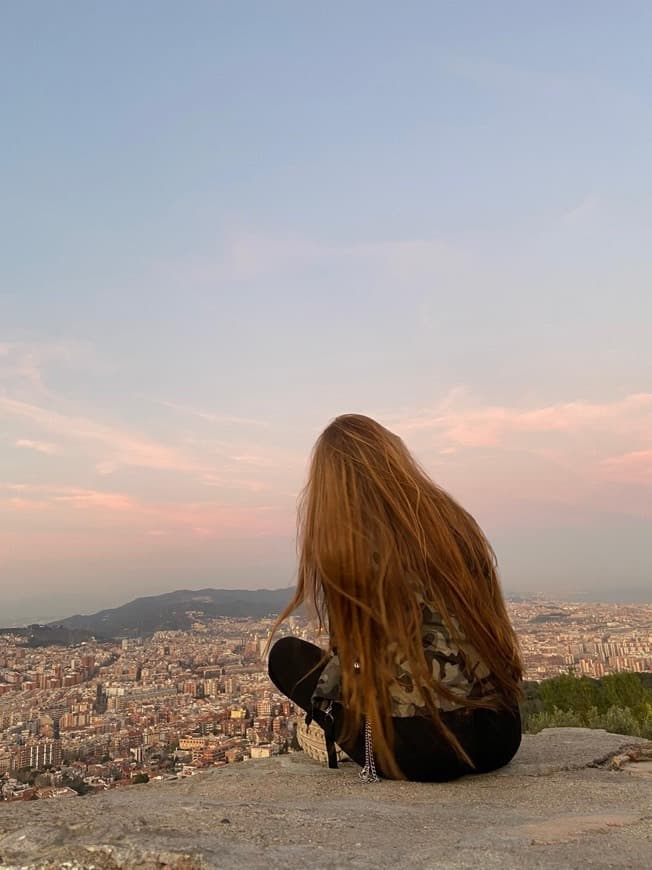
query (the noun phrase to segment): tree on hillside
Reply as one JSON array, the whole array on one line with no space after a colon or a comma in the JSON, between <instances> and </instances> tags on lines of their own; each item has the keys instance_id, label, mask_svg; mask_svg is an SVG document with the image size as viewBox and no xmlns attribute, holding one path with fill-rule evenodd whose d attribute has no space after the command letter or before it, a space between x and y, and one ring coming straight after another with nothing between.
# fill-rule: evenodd
<instances>
[{"instance_id":1,"label":"tree on hillside","mask_svg":"<svg viewBox=\"0 0 652 870\"><path fill-rule=\"evenodd\" d=\"M606 676L599 680L575 676L569 673L541 682L538 686L531 684L526 685L525 698L521 706L524 729L533 733L548 727L577 727L600 728L615 733L652 738L652 693L646 684L645 675L634 673L619 673Z\"/></svg>"},{"instance_id":2,"label":"tree on hillside","mask_svg":"<svg viewBox=\"0 0 652 870\"><path fill-rule=\"evenodd\" d=\"M634 708L647 701L652 701L652 692L644 687L637 674L624 672L607 675L601 679L607 708L613 706L622 706L628 708Z\"/></svg>"},{"instance_id":3,"label":"tree on hillside","mask_svg":"<svg viewBox=\"0 0 652 870\"><path fill-rule=\"evenodd\" d=\"M599 689L598 682L587 677L577 677L571 674L567 673L543 682L540 687L540 696L547 710L555 708L566 711L573 711L581 713L585 713L593 706L599 707Z\"/></svg>"}]
</instances>

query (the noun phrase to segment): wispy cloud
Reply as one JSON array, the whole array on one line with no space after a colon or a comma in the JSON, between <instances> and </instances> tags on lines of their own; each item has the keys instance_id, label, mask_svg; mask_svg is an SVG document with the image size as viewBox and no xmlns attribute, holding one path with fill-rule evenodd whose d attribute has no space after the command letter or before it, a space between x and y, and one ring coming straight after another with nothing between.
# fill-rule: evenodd
<instances>
[{"instance_id":1,"label":"wispy cloud","mask_svg":"<svg viewBox=\"0 0 652 870\"><path fill-rule=\"evenodd\" d=\"M194 486L199 497L206 486L233 496L237 491L251 497L277 487L283 475L296 476L305 463L305 457L293 455L271 437L266 421L231 415L223 415L167 401L160 403L177 413L206 420L215 430L216 437L198 438L194 430L185 424L174 441L174 430L166 432L166 439L144 434L126 426L103 421L71 407L70 403L58 396L39 392L36 397L20 398L0 391L0 420L29 431L9 443L20 449L28 449L50 455L65 453L75 459L76 475L91 472L108 478L123 470L142 470L179 474L185 478L183 486L186 492ZM50 439L54 435L59 443Z\"/></svg>"},{"instance_id":2,"label":"wispy cloud","mask_svg":"<svg viewBox=\"0 0 652 870\"><path fill-rule=\"evenodd\" d=\"M10 383L14 387L26 386L42 395L50 394L47 385L48 374L52 367L74 367L83 365L87 370L91 363L97 366L97 361L92 345L87 341L67 340L54 341L48 340L0 341L0 382Z\"/></svg>"},{"instance_id":3,"label":"wispy cloud","mask_svg":"<svg viewBox=\"0 0 652 870\"><path fill-rule=\"evenodd\" d=\"M227 475L221 477L217 477L212 475L208 475L203 479L203 483L206 487L218 489L225 492L235 489L246 490L250 492L262 492L271 488L269 483L263 480L250 478L230 477Z\"/></svg>"},{"instance_id":4,"label":"wispy cloud","mask_svg":"<svg viewBox=\"0 0 652 870\"><path fill-rule=\"evenodd\" d=\"M289 272L295 273L302 270L327 265L330 269L337 265L351 267L356 265L383 270L383 274L412 275L463 261L463 255L447 241L440 239L394 239L352 244L320 241L298 235L290 236L274 236L257 233L241 233L232 235L229 241L223 268L230 277L243 280Z\"/></svg>"},{"instance_id":5,"label":"wispy cloud","mask_svg":"<svg viewBox=\"0 0 652 870\"><path fill-rule=\"evenodd\" d=\"M10 418L26 420L43 430L75 442L82 447L100 449L103 454L98 460L99 469L106 471L117 466L128 466L164 470L189 471L207 471L206 467L177 448L168 446L121 428L101 423L85 417L64 414L56 410L2 396L0 396L0 413Z\"/></svg>"},{"instance_id":6,"label":"wispy cloud","mask_svg":"<svg viewBox=\"0 0 652 870\"><path fill-rule=\"evenodd\" d=\"M61 449L55 444L27 439L19 439L14 442L14 446L21 448L30 449L44 454L53 455L61 453Z\"/></svg>"},{"instance_id":7,"label":"wispy cloud","mask_svg":"<svg viewBox=\"0 0 652 870\"><path fill-rule=\"evenodd\" d=\"M273 234L255 231L233 231L226 237L223 250L216 255L198 257L177 261L164 261L158 264L161 280L181 280L198 285L211 284L222 281L245 281L282 275L287 277L322 268L356 270L392 276L409 277L432 274L441 268L462 267L466 264L466 254L447 239L433 237L397 239L383 239L369 242L345 243L333 240L318 239L300 234Z\"/></svg>"},{"instance_id":8,"label":"wispy cloud","mask_svg":"<svg viewBox=\"0 0 652 870\"><path fill-rule=\"evenodd\" d=\"M560 222L567 227L576 227L585 224L596 215L599 211L601 203L600 199L595 193L588 193L581 201L570 208L561 215Z\"/></svg>"},{"instance_id":9,"label":"wispy cloud","mask_svg":"<svg viewBox=\"0 0 652 870\"><path fill-rule=\"evenodd\" d=\"M217 413L211 410L203 410L170 401L154 399L154 402L159 405L165 407L178 413L201 419L208 422L222 425L245 426L261 427L266 428L268 425L265 421L241 416Z\"/></svg>"},{"instance_id":10,"label":"wispy cloud","mask_svg":"<svg viewBox=\"0 0 652 870\"><path fill-rule=\"evenodd\" d=\"M529 106L533 100L554 100L556 104L570 103L576 107L578 100L599 101L617 111L642 109L642 100L639 94L623 87L621 83L585 73L537 68L527 65L513 64L487 57L456 55L443 59L443 65L449 73L476 85L481 89L509 95L512 99L524 99Z\"/></svg>"},{"instance_id":11,"label":"wispy cloud","mask_svg":"<svg viewBox=\"0 0 652 870\"><path fill-rule=\"evenodd\" d=\"M233 456L233 460L237 463L251 467L264 468L278 468L278 461L268 456L257 454L243 454Z\"/></svg>"}]
</instances>

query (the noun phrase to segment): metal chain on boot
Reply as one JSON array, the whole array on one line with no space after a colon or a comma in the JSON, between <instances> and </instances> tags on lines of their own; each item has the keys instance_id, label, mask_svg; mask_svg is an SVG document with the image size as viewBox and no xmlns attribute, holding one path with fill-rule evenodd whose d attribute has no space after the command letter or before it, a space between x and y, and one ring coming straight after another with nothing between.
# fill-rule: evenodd
<instances>
[{"instance_id":1,"label":"metal chain on boot","mask_svg":"<svg viewBox=\"0 0 652 870\"><path fill-rule=\"evenodd\" d=\"M378 782L379 780L376 770L373 748L371 724L365 719L364 735L365 749L365 762L364 766L360 772L359 777L362 782L367 783Z\"/></svg>"}]
</instances>

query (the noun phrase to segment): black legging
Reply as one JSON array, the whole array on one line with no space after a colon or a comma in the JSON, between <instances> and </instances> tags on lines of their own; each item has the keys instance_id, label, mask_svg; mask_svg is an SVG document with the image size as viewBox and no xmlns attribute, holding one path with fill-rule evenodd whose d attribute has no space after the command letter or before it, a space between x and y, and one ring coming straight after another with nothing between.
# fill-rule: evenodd
<instances>
[{"instance_id":1,"label":"black legging","mask_svg":"<svg viewBox=\"0 0 652 870\"><path fill-rule=\"evenodd\" d=\"M443 722L451 729L474 764L473 768L461 760L440 733L432 721L423 717L393 718L395 739L394 753L397 764L407 779L415 781L449 781L470 773L483 773L502 767L512 759L519 747L521 739L521 723L519 711L474 710L446 712L441 714ZM341 742L337 736L343 734L344 710L340 704L333 704L333 718L329 717L318 707L313 707L311 699L320 675L327 662L324 651L314 645L295 637L285 637L276 642L270 652L268 667L270 678L280 691L310 715L341 748L361 767L365 762L364 739L362 731L352 740ZM387 777L386 773L379 769L380 774Z\"/></svg>"}]
</instances>

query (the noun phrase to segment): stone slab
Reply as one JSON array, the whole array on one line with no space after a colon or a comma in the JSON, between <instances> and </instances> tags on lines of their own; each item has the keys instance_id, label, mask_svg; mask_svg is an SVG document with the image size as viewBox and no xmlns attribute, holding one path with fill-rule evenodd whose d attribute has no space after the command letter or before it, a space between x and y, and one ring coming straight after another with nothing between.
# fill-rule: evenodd
<instances>
[{"instance_id":1,"label":"stone slab","mask_svg":"<svg viewBox=\"0 0 652 870\"><path fill-rule=\"evenodd\" d=\"M549 728L537 734L524 736L521 748L511 763L496 774L503 776L526 775L544 775L559 771L578 769L594 764L604 763L608 758L621 753L628 748L649 742L641 738L610 733L601 729L567 728Z\"/></svg>"},{"instance_id":2,"label":"stone slab","mask_svg":"<svg viewBox=\"0 0 652 870\"><path fill-rule=\"evenodd\" d=\"M504 771L438 785L387 781L366 785L358 782L358 768L350 762L333 772L298 754L228 766L187 779L114 789L100 796L0 805L0 868L99 870L171 868L175 870L210 870L245 865L248 870L370 868L386 867L506 870L558 867L567 870L620 868L643 870L652 866L652 777L610 769L607 757L624 755L633 738L575 729L554 729L525 737L519 756Z\"/></svg>"}]
</instances>

